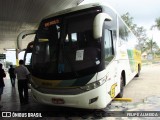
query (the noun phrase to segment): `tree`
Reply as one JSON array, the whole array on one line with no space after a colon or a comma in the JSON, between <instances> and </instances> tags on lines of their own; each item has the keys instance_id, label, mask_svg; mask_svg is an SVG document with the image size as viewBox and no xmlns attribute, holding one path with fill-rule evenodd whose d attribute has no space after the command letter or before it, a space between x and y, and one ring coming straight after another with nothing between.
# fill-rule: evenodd
<instances>
[{"instance_id":1,"label":"tree","mask_svg":"<svg viewBox=\"0 0 160 120\"><path fill-rule=\"evenodd\" d=\"M144 52L144 50L145 42L146 42L148 38L147 39L146 31L142 25L141 27L137 27L135 28L135 32L134 33L138 40L138 44L140 48L142 53Z\"/></svg>"},{"instance_id":2,"label":"tree","mask_svg":"<svg viewBox=\"0 0 160 120\"><path fill-rule=\"evenodd\" d=\"M159 31L160 29L160 17L155 20L156 24L151 27L152 30L155 26Z\"/></svg>"},{"instance_id":3,"label":"tree","mask_svg":"<svg viewBox=\"0 0 160 120\"><path fill-rule=\"evenodd\" d=\"M132 18L128 12L124 14L121 16L121 17L130 29L134 32L136 27L137 27L137 25L133 23L133 16Z\"/></svg>"},{"instance_id":4,"label":"tree","mask_svg":"<svg viewBox=\"0 0 160 120\"><path fill-rule=\"evenodd\" d=\"M7 68L11 65L13 65L13 63L8 61L6 61L6 68Z\"/></svg>"},{"instance_id":5,"label":"tree","mask_svg":"<svg viewBox=\"0 0 160 120\"><path fill-rule=\"evenodd\" d=\"M153 39L147 39L149 40L145 43L144 50L144 51L148 51L146 52L153 54L158 51L159 51L159 48L156 42L153 41Z\"/></svg>"},{"instance_id":6,"label":"tree","mask_svg":"<svg viewBox=\"0 0 160 120\"><path fill-rule=\"evenodd\" d=\"M146 41L147 39L146 31L143 26L139 27L138 28L137 24L134 24L133 21L133 16L132 18L128 12L125 14L124 14L121 16L124 21L127 25L132 31L137 38L138 39L138 43L139 47L141 50L141 52L144 52L144 48L143 50Z\"/></svg>"}]
</instances>

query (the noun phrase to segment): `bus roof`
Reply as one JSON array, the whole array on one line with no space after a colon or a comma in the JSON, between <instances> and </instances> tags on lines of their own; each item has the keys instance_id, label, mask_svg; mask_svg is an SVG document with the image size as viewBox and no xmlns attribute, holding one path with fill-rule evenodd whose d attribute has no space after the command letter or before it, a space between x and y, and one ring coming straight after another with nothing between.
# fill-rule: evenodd
<instances>
[{"instance_id":1,"label":"bus roof","mask_svg":"<svg viewBox=\"0 0 160 120\"><path fill-rule=\"evenodd\" d=\"M91 4L87 4L81 5L71 8L66 9L52 14L44 18L43 19L43 20L49 18L56 16L61 15L72 12L85 9L94 7L99 6L103 6L99 4L101 3L93 3Z\"/></svg>"},{"instance_id":2,"label":"bus roof","mask_svg":"<svg viewBox=\"0 0 160 120\"><path fill-rule=\"evenodd\" d=\"M122 21L126 26L126 24L122 19L118 12L111 6L107 3L105 2L96 2L98 3L94 3L84 4L74 7L62 10L49 15L49 16L44 17L42 20L42 21L49 18L61 15L68 13L70 13L76 11L83 10L89 8L101 6L103 9L104 7L104 11L107 11L105 9L106 7L112 9Z\"/></svg>"}]
</instances>

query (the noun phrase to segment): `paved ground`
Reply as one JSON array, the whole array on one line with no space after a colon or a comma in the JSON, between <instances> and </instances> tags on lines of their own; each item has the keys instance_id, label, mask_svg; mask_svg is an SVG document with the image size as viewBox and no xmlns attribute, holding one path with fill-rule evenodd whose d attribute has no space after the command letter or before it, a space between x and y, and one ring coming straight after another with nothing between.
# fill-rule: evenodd
<instances>
[{"instance_id":1,"label":"paved ground","mask_svg":"<svg viewBox=\"0 0 160 120\"><path fill-rule=\"evenodd\" d=\"M28 105L22 106L19 105L19 101L17 87L13 88L12 89L8 76L5 80L6 85L4 91L4 93L2 97L3 108L0 109L0 111L4 112L5 111L9 112L11 111L12 113L16 111L19 112L24 112L53 111L51 114L55 117L45 117L42 115L44 117L32 118L28 118L29 120L31 119L42 120L42 119L47 120L96 120L125 120L129 119L136 120L152 120L156 120L160 119L160 113L157 113L159 117L127 117L126 111L134 111L137 113L133 114L128 114L128 116L133 116L138 115L140 116L140 111L153 111L157 112L160 111L160 76L159 78L160 72L160 64L155 64L151 65L148 65L143 67L141 74L139 78L135 78L126 86L125 90L124 97L132 98L134 100L131 102L120 102L114 101L104 109L102 110L89 110L70 108L60 107L56 107L44 105L39 104L33 101L32 97L30 95L30 102ZM1 120L4 119L13 120L13 119L17 120L26 119L21 117L12 118L8 117L10 118L1 118ZM12 115L15 117L16 113ZM110 116L117 116L115 117L108 117ZM126 116L126 117L122 117L122 116ZM153 114L156 116L155 113Z\"/></svg>"},{"instance_id":2,"label":"paved ground","mask_svg":"<svg viewBox=\"0 0 160 120\"><path fill-rule=\"evenodd\" d=\"M128 97L133 98L133 102L139 102L146 98L147 97L153 96L154 95L159 96L160 94L160 64L154 64L150 65L144 66L143 65L141 73L139 78L135 78L125 87L124 96L124 97Z\"/></svg>"}]
</instances>

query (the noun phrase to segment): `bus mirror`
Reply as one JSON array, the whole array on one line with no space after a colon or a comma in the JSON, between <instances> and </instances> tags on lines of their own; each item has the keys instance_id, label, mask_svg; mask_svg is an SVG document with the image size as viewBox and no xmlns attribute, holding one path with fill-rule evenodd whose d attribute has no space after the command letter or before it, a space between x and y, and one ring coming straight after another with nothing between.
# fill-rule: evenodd
<instances>
[{"instance_id":1,"label":"bus mirror","mask_svg":"<svg viewBox=\"0 0 160 120\"><path fill-rule=\"evenodd\" d=\"M37 30L27 30L22 32L18 35L17 40L17 49L22 50L22 41L27 35L36 34Z\"/></svg>"},{"instance_id":2,"label":"bus mirror","mask_svg":"<svg viewBox=\"0 0 160 120\"><path fill-rule=\"evenodd\" d=\"M104 13L100 13L97 15L96 16L93 23L93 35L94 39L98 39L98 38L102 37L102 33L103 25L104 21L111 21L112 19L108 14Z\"/></svg>"}]
</instances>

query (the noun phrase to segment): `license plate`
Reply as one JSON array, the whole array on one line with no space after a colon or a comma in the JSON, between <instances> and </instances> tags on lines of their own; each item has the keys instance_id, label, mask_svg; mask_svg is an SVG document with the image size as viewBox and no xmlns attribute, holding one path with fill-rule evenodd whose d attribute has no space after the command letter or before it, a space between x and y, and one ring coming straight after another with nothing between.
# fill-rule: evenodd
<instances>
[{"instance_id":1,"label":"license plate","mask_svg":"<svg viewBox=\"0 0 160 120\"><path fill-rule=\"evenodd\" d=\"M59 98L52 98L52 102L55 104L64 104L65 102L63 99Z\"/></svg>"}]
</instances>

